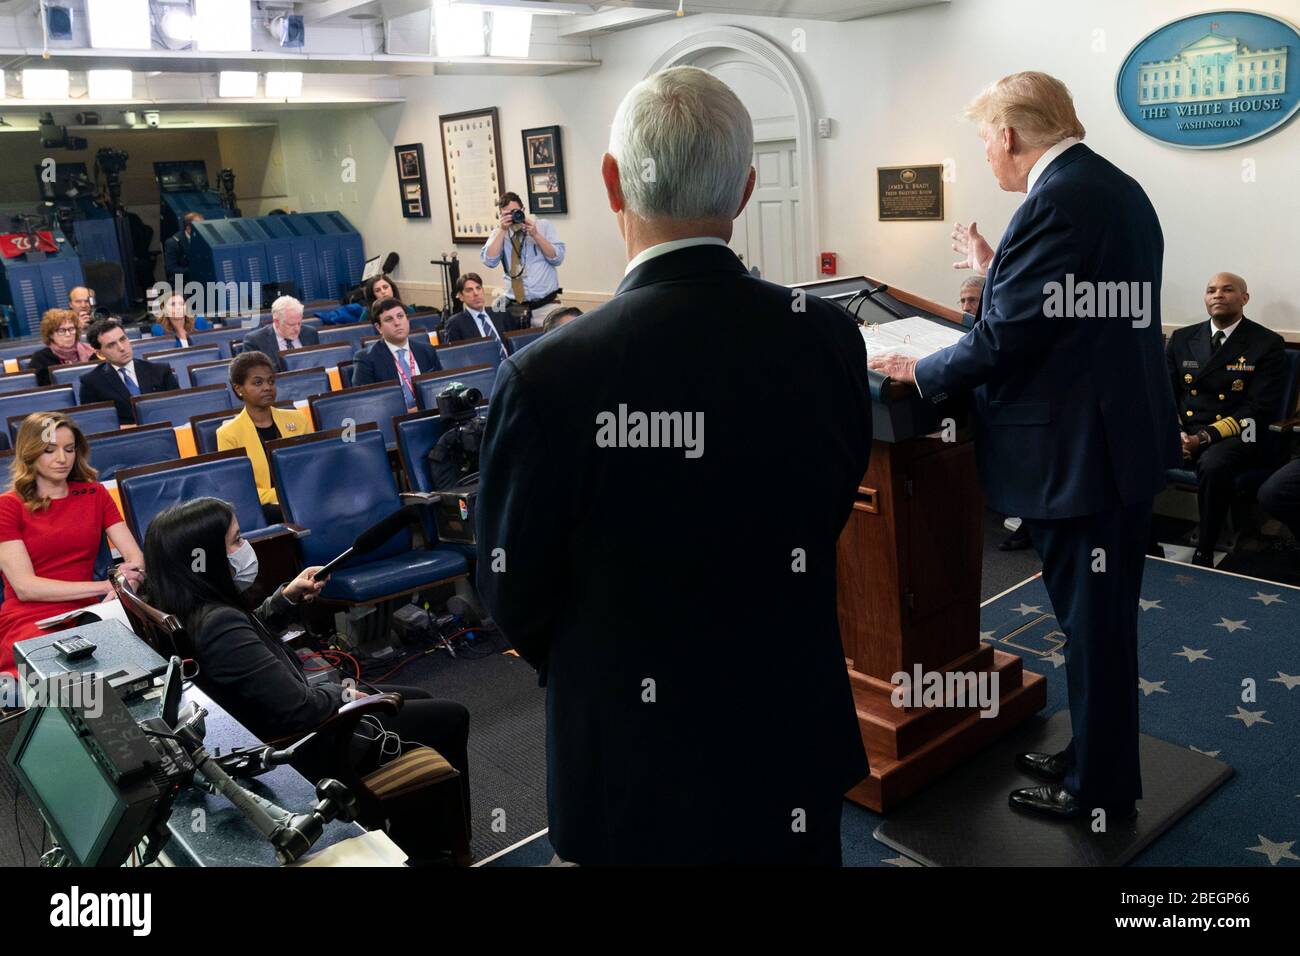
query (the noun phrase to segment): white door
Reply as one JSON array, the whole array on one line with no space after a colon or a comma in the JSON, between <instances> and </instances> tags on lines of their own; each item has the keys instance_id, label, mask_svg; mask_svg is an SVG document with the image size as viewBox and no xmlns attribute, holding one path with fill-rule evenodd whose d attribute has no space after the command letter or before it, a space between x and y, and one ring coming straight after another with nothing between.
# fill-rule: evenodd
<instances>
[{"instance_id":1,"label":"white door","mask_svg":"<svg viewBox=\"0 0 1300 956\"><path fill-rule=\"evenodd\" d=\"M731 247L744 261L747 267L757 266L763 278L781 284L794 283L798 274L797 265L808 252L798 248L799 186L797 179L798 161L795 140L756 143L753 163L756 173L755 188L747 206L735 223Z\"/></svg>"}]
</instances>

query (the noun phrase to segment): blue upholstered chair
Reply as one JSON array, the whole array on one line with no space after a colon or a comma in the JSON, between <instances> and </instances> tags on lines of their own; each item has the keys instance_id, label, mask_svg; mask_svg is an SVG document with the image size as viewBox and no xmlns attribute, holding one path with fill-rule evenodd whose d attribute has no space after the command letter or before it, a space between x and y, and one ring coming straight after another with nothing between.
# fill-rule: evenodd
<instances>
[{"instance_id":1,"label":"blue upholstered chair","mask_svg":"<svg viewBox=\"0 0 1300 956\"><path fill-rule=\"evenodd\" d=\"M321 432L345 427L349 420L355 424L374 423L380 428L387 449L395 447L396 441L393 419L409 413L401 386L393 381L351 388L311 397L309 403L315 428Z\"/></svg>"},{"instance_id":2,"label":"blue upholstered chair","mask_svg":"<svg viewBox=\"0 0 1300 956\"><path fill-rule=\"evenodd\" d=\"M351 343L343 342L330 345L320 345L291 350L279 353L286 371L295 371L307 368L328 368L336 366L341 362L351 360L353 356Z\"/></svg>"},{"instance_id":3,"label":"blue upholstered chair","mask_svg":"<svg viewBox=\"0 0 1300 956\"><path fill-rule=\"evenodd\" d=\"M307 399L313 396L330 392L330 383L326 368L317 367L288 372L277 373L275 377L276 384L277 402L294 402Z\"/></svg>"},{"instance_id":4,"label":"blue upholstered chair","mask_svg":"<svg viewBox=\"0 0 1300 956\"><path fill-rule=\"evenodd\" d=\"M191 346L197 348L204 347L214 344L221 349L221 358L228 359L233 358L232 344L240 342L248 331L237 325L232 328L226 328L209 332L197 333L191 337Z\"/></svg>"},{"instance_id":5,"label":"blue upholstered chair","mask_svg":"<svg viewBox=\"0 0 1300 956\"><path fill-rule=\"evenodd\" d=\"M53 385L9 393L0 393L0 420L7 421L12 416L24 416L32 412L60 410L68 408L77 404L73 387L69 385Z\"/></svg>"},{"instance_id":6,"label":"blue upholstered chair","mask_svg":"<svg viewBox=\"0 0 1300 956\"><path fill-rule=\"evenodd\" d=\"M487 400L491 399L497 368L490 365L480 365L449 371L445 370L427 373L418 376L412 381L416 388L417 398L422 409L433 410L437 408L436 395L453 382L463 383L467 388L477 388Z\"/></svg>"},{"instance_id":7,"label":"blue upholstered chair","mask_svg":"<svg viewBox=\"0 0 1300 956\"><path fill-rule=\"evenodd\" d=\"M34 372L19 372L0 375L0 393L8 393L16 391L29 390L39 386Z\"/></svg>"},{"instance_id":8,"label":"blue upholstered chair","mask_svg":"<svg viewBox=\"0 0 1300 956\"><path fill-rule=\"evenodd\" d=\"M525 347L540 338L544 333L542 329L529 328L508 332L503 336L508 352L512 355L516 354Z\"/></svg>"},{"instance_id":9,"label":"blue upholstered chair","mask_svg":"<svg viewBox=\"0 0 1300 956\"><path fill-rule=\"evenodd\" d=\"M436 348L439 362L443 370L454 370L486 364L495 368L502 359L499 347L495 340L484 338Z\"/></svg>"},{"instance_id":10,"label":"blue upholstered chair","mask_svg":"<svg viewBox=\"0 0 1300 956\"><path fill-rule=\"evenodd\" d=\"M303 565L325 564L353 545L359 534L402 507L382 433L373 426L361 425L350 438L338 430L268 443L267 447L285 519L310 530L310 536L300 540ZM400 530L380 548L336 569L322 593L323 600L351 605L368 604L402 596L468 575L468 565L463 555L449 548L415 549L410 530Z\"/></svg>"},{"instance_id":11,"label":"blue upholstered chair","mask_svg":"<svg viewBox=\"0 0 1300 956\"><path fill-rule=\"evenodd\" d=\"M131 398L137 424L142 425L164 422L177 426L186 424L193 415L232 407L231 392L227 386L212 385L194 388L151 393Z\"/></svg>"},{"instance_id":12,"label":"blue upholstered chair","mask_svg":"<svg viewBox=\"0 0 1300 956\"><path fill-rule=\"evenodd\" d=\"M189 370L194 365L216 361L221 358L221 350L218 344L211 344L203 347L193 346L186 349L171 349L150 355L148 360L157 363L166 363L172 368L176 375L178 383L182 389L189 388L193 385Z\"/></svg>"},{"instance_id":13,"label":"blue upholstered chair","mask_svg":"<svg viewBox=\"0 0 1300 956\"><path fill-rule=\"evenodd\" d=\"M80 402L80 392L81 378L102 363L92 362L51 366L49 370L52 384L59 385L71 385L74 391L74 395L78 403Z\"/></svg>"},{"instance_id":14,"label":"blue upholstered chair","mask_svg":"<svg viewBox=\"0 0 1300 956\"><path fill-rule=\"evenodd\" d=\"M372 337L375 333L373 325L369 321L345 325L325 326L319 329L319 345L329 345L343 343L348 343L353 354L360 350L362 337Z\"/></svg>"},{"instance_id":15,"label":"blue upholstered chair","mask_svg":"<svg viewBox=\"0 0 1300 956\"><path fill-rule=\"evenodd\" d=\"M111 431L120 427L120 423L115 404L109 401L84 405L77 405L59 409L76 423L84 435L88 435ZM10 415L8 422L8 431L11 441L16 439L17 431L27 414Z\"/></svg>"},{"instance_id":16,"label":"blue upholstered chair","mask_svg":"<svg viewBox=\"0 0 1300 956\"><path fill-rule=\"evenodd\" d=\"M114 481L119 469L171 461L179 459L179 451L175 431L170 425L163 423L128 429L120 429L87 436L90 464L99 471L99 481Z\"/></svg>"}]
</instances>

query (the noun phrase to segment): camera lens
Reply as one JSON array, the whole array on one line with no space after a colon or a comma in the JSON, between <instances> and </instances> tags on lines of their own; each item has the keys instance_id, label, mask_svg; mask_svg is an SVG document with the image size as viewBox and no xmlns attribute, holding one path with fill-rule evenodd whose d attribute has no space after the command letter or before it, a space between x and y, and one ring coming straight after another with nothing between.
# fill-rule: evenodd
<instances>
[{"instance_id":1,"label":"camera lens","mask_svg":"<svg viewBox=\"0 0 1300 956\"><path fill-rule=\"evenodd\" d=\"M517 209L512 212L512 222L518 224L524 222L525 216L522 210Z\"/></svg>"}]
</instances>

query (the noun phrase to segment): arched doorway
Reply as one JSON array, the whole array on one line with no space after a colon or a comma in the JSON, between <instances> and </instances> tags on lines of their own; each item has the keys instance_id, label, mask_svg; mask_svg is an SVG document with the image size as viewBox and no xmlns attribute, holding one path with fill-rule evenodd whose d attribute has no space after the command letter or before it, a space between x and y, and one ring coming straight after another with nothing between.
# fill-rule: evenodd
<instances>
[{"instance_id":1,"label":"arched doorway","mask_svg":"<svg viewBox=\"0 0 1300 956\"><path fill-rule=\"evenodd\" d=\"M785 51L761 35L738 27L716 27L681 40L658 58L646 75L679 65L698 66L716 75L734 89L754 119L756 188L747 209L737 221L731 245L752 266L757 264L764 277L784 284L815 278L819 211L815 155L815 114L806 88L794 64Z\"/></svg>"}]
</instances>

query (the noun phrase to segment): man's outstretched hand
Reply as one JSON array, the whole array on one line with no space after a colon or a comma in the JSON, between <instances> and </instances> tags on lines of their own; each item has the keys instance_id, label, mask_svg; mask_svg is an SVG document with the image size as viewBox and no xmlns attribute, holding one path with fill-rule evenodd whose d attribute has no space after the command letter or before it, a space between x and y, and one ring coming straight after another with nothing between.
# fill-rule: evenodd
<instances>
[{"instance_id":1,"label":"man's outstretched hand","mask_svg":"<svg viewBox=\"0 0 1300 956\"><path fill-rule=\"evenodd\" d=\"M969 226L957 222L951 236L953 242L951 248L964 258L953 264L954 269L970 269L981 275L985 275L994 253L993 249L977 229L976 223L972 222Z\"/></svg>"}]
</instances>

